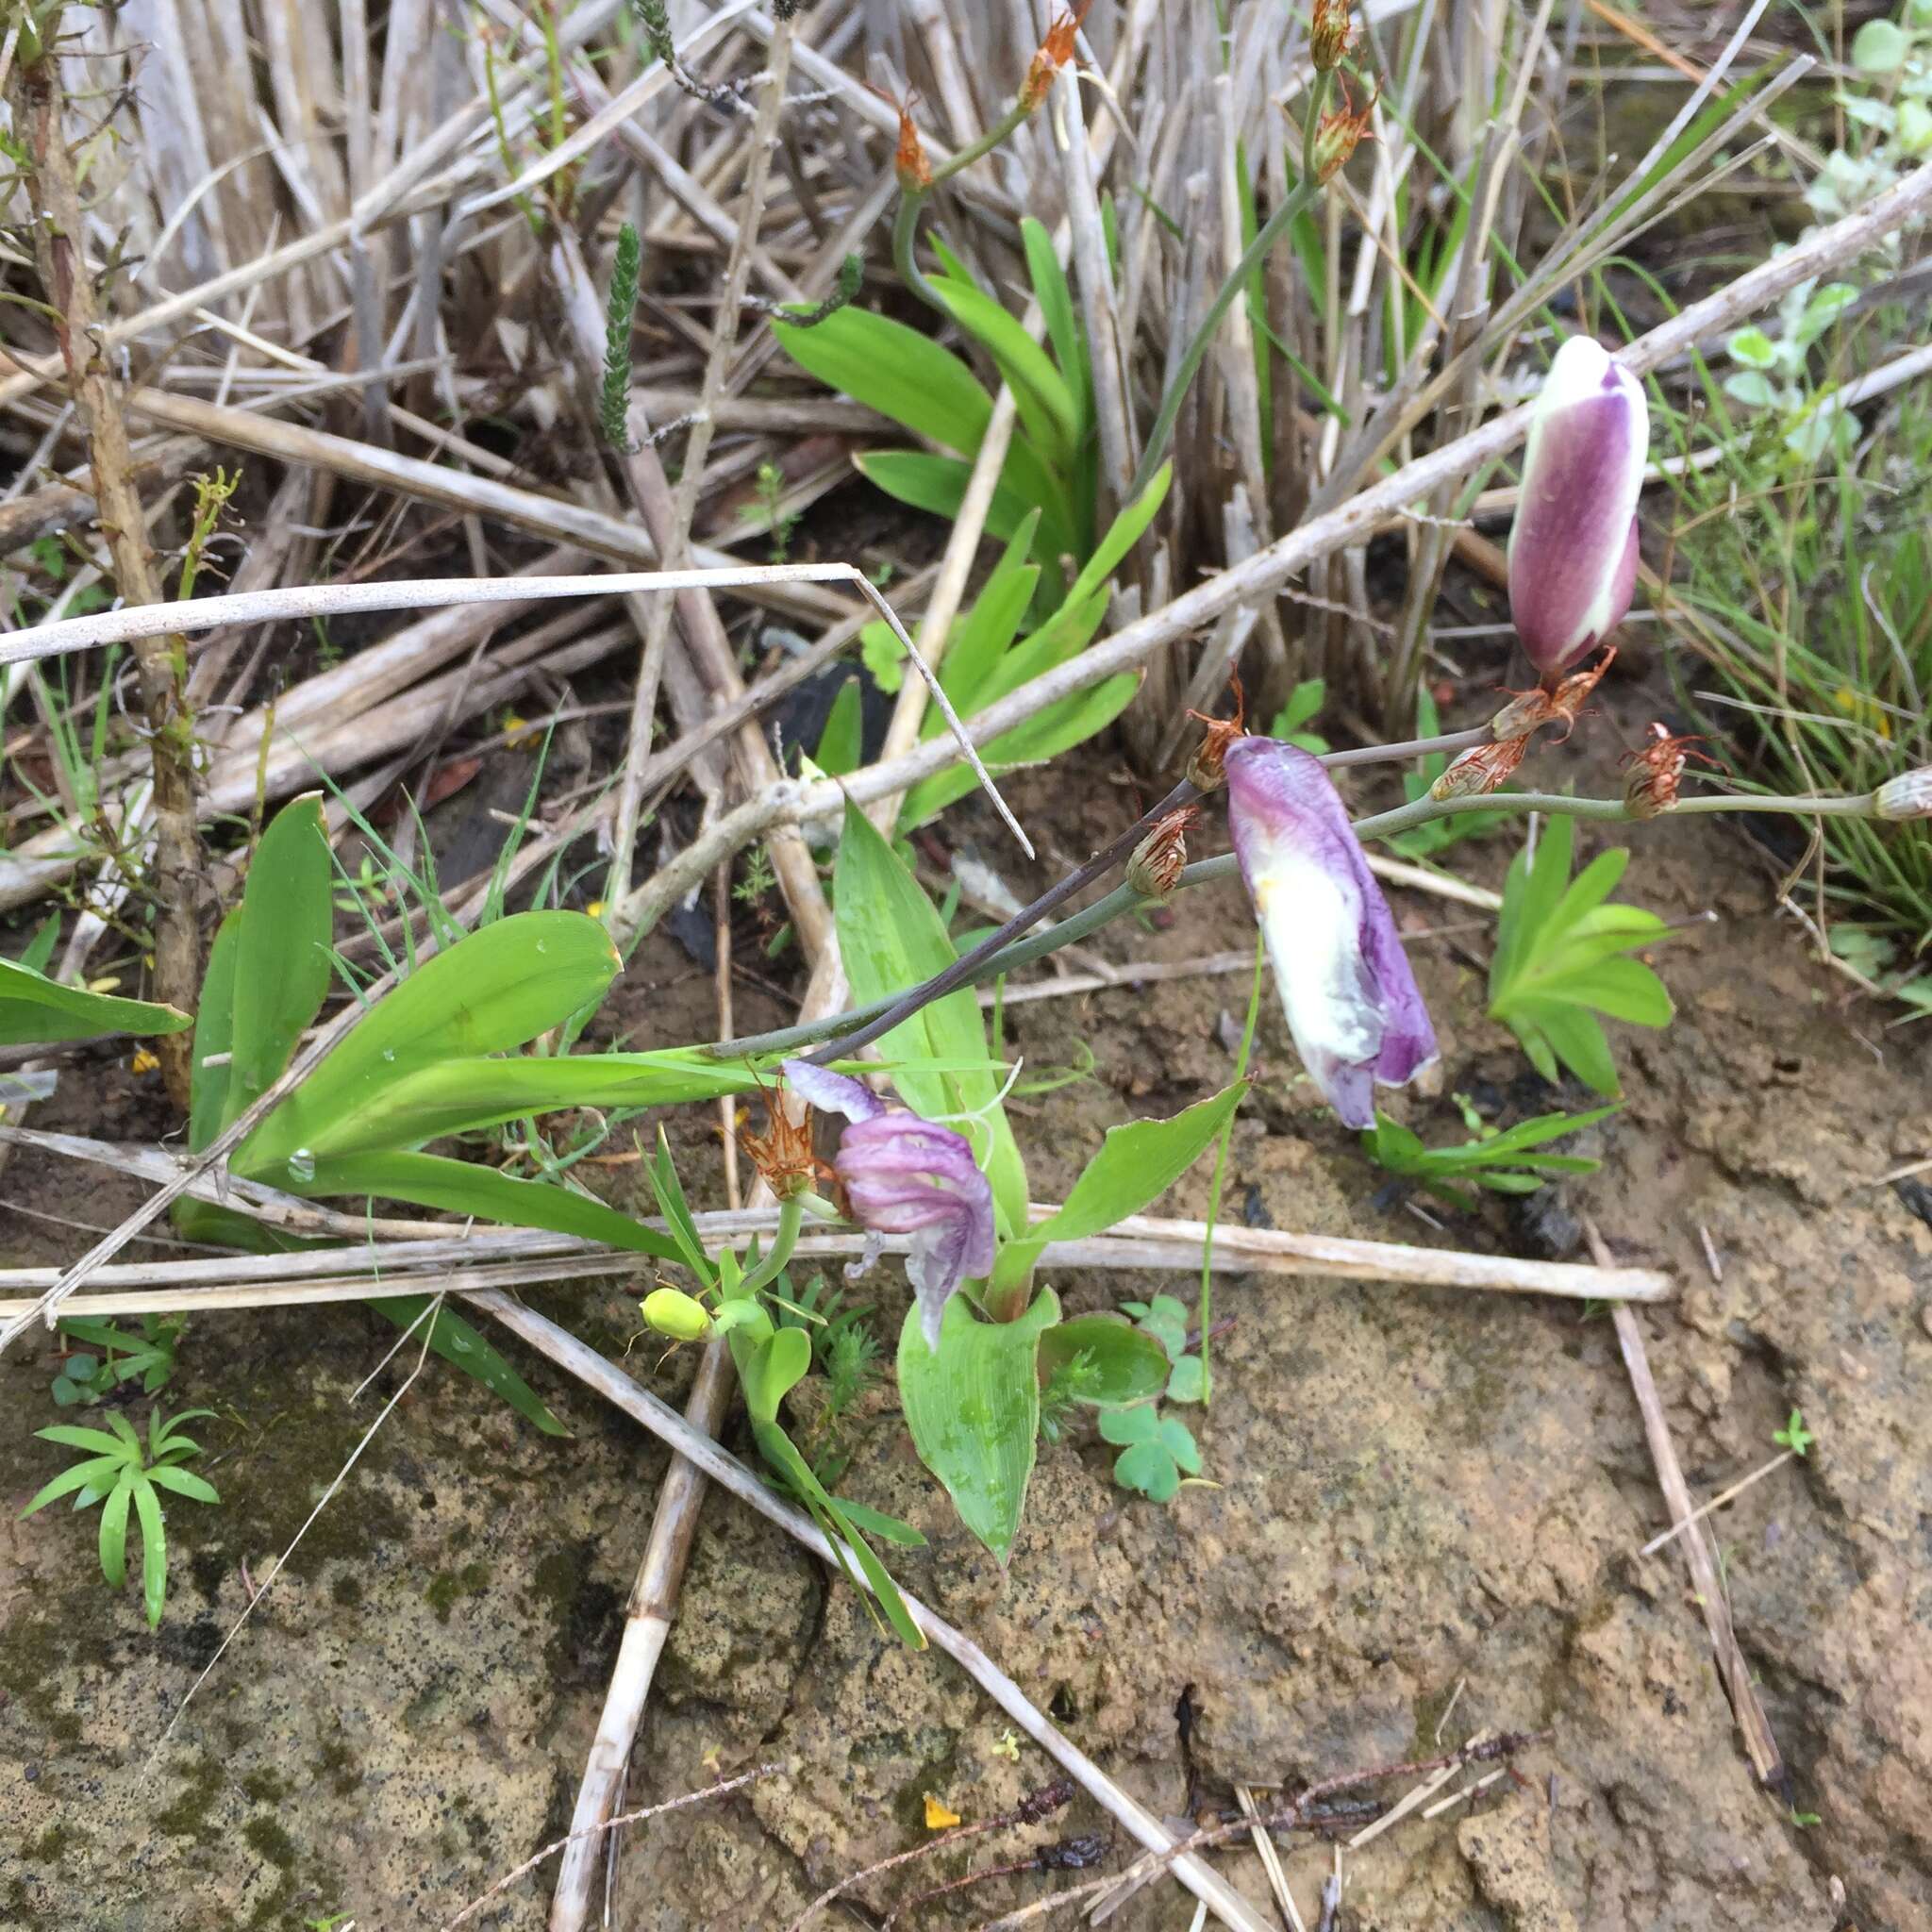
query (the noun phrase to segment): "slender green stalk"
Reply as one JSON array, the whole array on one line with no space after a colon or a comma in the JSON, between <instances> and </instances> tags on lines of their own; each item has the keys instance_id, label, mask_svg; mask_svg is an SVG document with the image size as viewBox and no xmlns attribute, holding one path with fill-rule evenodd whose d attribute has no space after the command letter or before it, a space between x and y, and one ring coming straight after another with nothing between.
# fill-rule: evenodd
<instances>
[{"instance_id":1,"label":"slender green stalk","mask_svg":"<svg viewBox=\"0 0 1932 1932\"><path fill-rule=\"evenodd\" d=\"M770 1249L751 1271L741 1279L738 1291L741 1297L752 1295L774 1282L788 1264L800 1232L804 1212L802 1196L792 1195L780 1203L778 1221Z\"/></svg>"},{"instance_id":2,"label":"slender green stalk","mask_svg":"<svg viewBox=\"0 0 1932 1932\"><path fill-rule=\"evenodd\" d=\"M1213 1240L1222 1204L1226 1164L1235 1117L1230 1111L1218 1137L1204 1240L1197 1321L1200 1332L1200 1358L1202 1366L1202 1404L1211 1407L1213 1381L1211 1362ZM1234 1075L1236 1083L1245 1080L1259 1013L1267 965L1265 943L1257 932L1249 1002Z\"/></svg>"},{"instance_id":3,"label":"slender green stalk","mask_svg":"<svg viewBox=\"0 0 1932 1932\"><path fill-rule=\"evenodd\" d=\"M1066 946L1077 943L1121 916L1157 905L1124 884L1049 928L1008 943L976 947L941 978L903 994L809 1024L694 1047L692 1051L722 1060L791 1053L825 1041L837 1041L837 1051L813 1055L821 1063L877 1036L931 999L964 985L975 986L1017 971ZM1429 798L1353 822L1358 840L1384 839L1437 819L1472 811L1539 811L1606 823L1642 823L1621 799L1598 799L1533 792L1501 792L1436 802ZM1778 811L1800 816L1875 818L1873 795L1763 796L1741 794L1708 794L1679 801L1662 818L1725 812ZM1209 884L1238 874L1235 855L1228 854L1191 863L1179 874L1176 891ZM1056 888L1062 899L1079 888Z\"/></svg>"},{"instance_id":4,"label":"slender green stalk","mask_svg":"<svg viewBox=\"0 0 1932 1932\"><path fill-rule=\"evenodd\" d=\"M1311 164L1315 134L1331 85L1328 72L1316 73L1303 128L1303 167L1300 178L1256 235L1232 272L1222 284L1184 354L1172 384L1164 394L1126 500L1137 500L1150 484L1165 452L1187 392L1225 314L1290 225L1307 208L1320 185Z\"/></svg>"}]
</instances>

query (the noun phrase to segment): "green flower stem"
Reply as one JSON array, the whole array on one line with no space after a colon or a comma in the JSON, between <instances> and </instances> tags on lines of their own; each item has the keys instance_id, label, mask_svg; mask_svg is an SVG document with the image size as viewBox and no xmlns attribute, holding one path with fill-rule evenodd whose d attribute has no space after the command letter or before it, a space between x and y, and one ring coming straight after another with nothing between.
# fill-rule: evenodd
<instances>
[{"instance_id":1,"label":"green flower stem","mask_svg":"<svg viewBox=\"0 0 1932 1932\"><path fill-rule=\"evenodd\" d=\"M1158 905L1124 884L1048 929L989 950L980 947L963 958L942 991L963 985L976 986L1019 970L1068 945L1079 942L1121 916ZM1531 792L1500 792L1441 801L1426 799L1353 822L1358 839L1385 839L1437 819L1472 811L1540 811L1607 823L1638 823L1623 801ZM793 1053L822 1041L837 1040L841 1053L859 1027L870 1040L874 1023L885 1017L889 1027L933 995L922 988L901 995L806 1024L695 1047L695 1051L720 1060ZM1682 800L1660 818L1724 812L1773 811L1803 816L1875 817L1872 794L1803 796L1709 794ZM1237 858L1230 853L1191 864L1180 874L1176 891L1209 884L1237 874Z\"/></svg>"},{"instance_id":2,"label":"green flower stem","mask_svg":"<svg viewBox=\"0 0 1932 1932\"><path fill-rule=\"evenodd\" d=\"M916 259L917 228L926 195L921 192L903 192L895 215L892 237L893 256L896 270L909 291L944 319L951 320L951 312L918 266Z\"/></svg>"},{"instance_id":3,"label":"green flower stem","mask_svg":"<svg viewBox=\"0 0 1932 1932\"><path fill-rule=\"evenodd\" d=\"M1302 175L1259 230L1232 273L1223 282L1183 357L1172 384L1164 394L1126 500L1137 500L1149 485L1166 449L1187 392L1225 314L1292 221L1308 207L1319 188L1312 165L1314 137L1331 85L1328 72L1317 72L1303 125Z\"/></svg>"},{"instance_id":4,"label":"green flower stem","mask_svg":"<svg viewBox=\"0 0 1932 1932\"><path fill-rule=\"evenodd\" d=\"M802 1197L794 1195L780 1202L778 1221L770 1250L749 1274L743 1276L739 1286L737 1298L751 1296L773 1282L788 1264L798 1238L804 1212Z\"/></svg>"},{"instance_id":5,"label":"green flower stem","mask_svg":"<svg viewBox=\"0 0 1932 1932\"><path fill-rule=\"evenodd\" d=\"M954 154L946 162L932 171L931 187L921 191L903 190L895 214L892 234L893 259L897 273L911 292L948 322L952 314L917 264L916 249L919 222L931 189L956 175L1007 140L1030 115L1017 98L1005 114L977 140Z\"/></svg>"}]
</instances>

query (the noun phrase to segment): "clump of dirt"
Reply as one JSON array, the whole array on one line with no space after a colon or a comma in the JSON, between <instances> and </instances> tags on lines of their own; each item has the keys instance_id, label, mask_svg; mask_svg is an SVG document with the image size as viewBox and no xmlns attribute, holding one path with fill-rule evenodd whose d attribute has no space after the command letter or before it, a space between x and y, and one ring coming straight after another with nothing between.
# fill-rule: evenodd
<instances>
[{"instance_id":1,"label":"clump of dirt","mask_svg":"<svg viewBox=\"0 0 1932 1932\"><path fill-rule=\"evenodd\" d=\"M1626 1101L1600 1132L1601 1171L1566 1188L1532 1225L1561 1249L1587 1210L1621 1258L1670 1267L1679 1297L1640 1314L1679 1454L1701 1496L1757 1465L1794 1405L1820 1440L1715 1518L1737 1629L1789 1766L1788 1789L1760 1790L1741 1752L1679 1553L1636 1554L1666 1519L1609 1321L1588 1304L1381 1286L1220 1277L1213 1407L1191 1412L1210 1478L1159 1507L1121 1491L1091 1430L1041 1450L1023 1538L1004 1571L960 1529L890 1412L862 1422L845 1488L928 1535L895 1564L906 1584L963 1627L1124 1784L1161 1814L1441 1749L1484 1728L1546 1732L1506 1775L1431 1820L1409 1819L1349 1857L1349 1932L1430 1925L1481 1932L1815 1932L1918 1926L1932 1914L1932 1592L1926 1586L1932 1229L1874 1176L1932 1146L1932 1092L1923 1040L1805 958L1743 828L1705 820L1620 833L1639 852L1623 894L1690 924L1655 957L1680 1008L1665 1033L1614 1028ZM46 1344L0 1363L0 1839L26 1852L0 1874L0 1915L25 1927L283 1925L346 1909L364 1926L436 1926L564 1825L666 1458L629 1424L527 1364L573 1437L543 1439L435 1364L408 1392L172 1729L191 1685L409 1362L351 1400L394 1333L359 1309L197 1321L170 1406L201 1401L221 1509L175 1509L172 1606L158 1636L95 1573L92 1515L13 1513L66 1457L26 1432L53 1416ZM744 1795L641 1825L624 1841L612 1923L642 1932L781 1926L832 1879L923 1840L927 1792L973 1821L1010 1807L1054 1770L942 1657L902 1652L845 1588L742 1510L710 1505L630 1782L638 1805L757 1763L782 1767ZM1037 1198L1066 1187L1109 1124L1179 1107L1229 1078L1245 976L1119 988L1007 1010L1008 1048L1045 1070L1093 1053L1093 1075L1015 1107ZM1317 1105L1270 1001L1229 1165L1226 1211L1288 1229L1501 1248L1532 1232L1501 1209L1425 1228ZM1439 1075L1391 1105L1426 1139L1463 1139L1453 1092L1511 1095L1526 1112L1584 1098L1532 1091L1514 1043L1482 1015L1489 927L1438 898L1397 895L1444 1049ZM1099 765L1011 785L1054 862L1081 856L1136 808ZM663 941L641 952L614 1020L648 1043L705 1032L704 987ZM1095 945L1111 959L1184 958L1243 943L1246 909L1233 889L1184 897L1161 931L1115 928ZM926 1859L857 1890L869 1911L1104 1820L1083 1800L1043 1824ZM1641 724L1627 691L1538 778L1606 789L1610 743ZM614 1356L634 1328L624 1288L602 1282L545 1302ZM1027 1873L925 1907L918 1924L978 1924L1058 1881ZM8 1194L58 1213L84 1198L73 1172L21 1158ZM1192 1906L1162 1885L1108 1922L1131 1932L1188 1925ZM1108 1307L1150 1281L1068 1272L1052 1283L1072 1308ZM1331 1851L1300 1839L1285 1863L1308 1924ZM474 1924L541 1927L541 1880L508 1891ZM626 1367L675 1401L690 1359L639 1344ZM709 1121L682 1123L693 1194L717 1191ZM1455 855L1469 877L1498 884L1514 831ZM25 1222L9 1230L15 1259L52 1256L54 1236ZM894 1333L904 1291L874 1278L880 1334ZM1165 1205L1206 1211L1206 1163ZM1255 1900L1266 1884L1251 1854L1228 1868ZM966 818L985 856L1004 853L991 819ZM90 1181L87 1219L125 1204Z\"/></svg>"}]
</instances>

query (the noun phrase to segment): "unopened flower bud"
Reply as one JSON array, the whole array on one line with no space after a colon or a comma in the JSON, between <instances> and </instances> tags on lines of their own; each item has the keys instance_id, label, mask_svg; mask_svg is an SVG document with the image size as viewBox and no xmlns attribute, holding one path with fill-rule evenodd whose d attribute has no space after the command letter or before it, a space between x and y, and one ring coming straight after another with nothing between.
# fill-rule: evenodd
<instances>
[{"instance_id":1,"label":"unopened flower bud","mask_svg":"<svg viewBox=\"0 0 1932 1932\"><path fill-rule=\"evenodd\" d=\"M641 1306L642 1316L647 1325L656 1332L680 1341L694 1341L704 1339L712 1327L711 1318L701 1303L685 1292L671 1289L658 1289L645 1298Z\"/></svg>"},{"instance_id":2,"label":"unopened flower bud","mask_svg":"<svg viewBox=\"0 0 1932 1932\"><path fill-rule=\"evenodd\" d=\"M1932 765L1897 775L1877 789L1873 795L1873 810L1880 820L1900 821L1932 817Z\"/></svg>"},{"instance_id":3,"label":"unopened flower bud","mask_svg":"<svg viewBox=\"0 0 1932 1932\"><path fill-rule=\"evenodd\" d=\"M1126 883L1144 897L1164 901L1174 891L1186 863L1185 832L1188 824L1197 814L1197 808L1186 806L1162 817L1144 836L1130 858L1125 870Z\"/></svg>"},{"instance_id":4,"label":"unopened flower bud","mask_svg":"<svg viewBox=\"0 0 1932 1932\"><path fill-rule=\"evenodd\" d=\"M1092 0L1082 0L1072 12L1063 13L1052 23L1044 41L1032 58L1020 92L1020 105L1025 113L1030 115L1045 98L1060 70L1074 58L1076 38Z\"/></svg>"},{"instance_id":5,"label":"unopened flower bud","mask_svg":"<svg viewBox=\"0 0 1932 1932\"><path fill-rule=\"evenodd\" d=\"M1309 50L1312 63L1318 72L1329 72L1339 67L1348 53L1351 41L1349 0L1316 0L1310 34Z\"/></svg>"},{"instance_id":6,"label":"unopened flower bud","mask_svg":"<svg viewBox=\"0 0 1932 1932\"><path fill-rule=\"evenodd\" d=\"M1521 502L1510 535L1507 567L1511 617L1528 658L1548 686L1606 638L1629 610L1639 562L1636 513L1647 459L1648 414L1642 385L1590 337L1574 336L1561 345L1534 404L1524 463Z\"/></svg>"},{"instance_id":7,"label":"unopened flower bud","mask_svg":"<svg viewBox=\"0 0 1932 1932\"><path fill-rule=\"evenodd\" d=\"M1527 736L1519 736L1474 746L1464 752L1441 773L1430 787L1429 798L1438 801L1483 795L1494 791L1510 777L1522 763L1528 742Z\"/></svg>"}]
</instances>

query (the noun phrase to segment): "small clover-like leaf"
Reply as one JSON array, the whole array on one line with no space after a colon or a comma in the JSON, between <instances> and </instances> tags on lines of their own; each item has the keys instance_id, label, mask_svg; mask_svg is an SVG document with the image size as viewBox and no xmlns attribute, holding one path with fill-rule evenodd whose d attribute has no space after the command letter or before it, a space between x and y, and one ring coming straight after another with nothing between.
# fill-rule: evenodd
<instances>
[{"instance_id":1,"label":"small clover-like leaf","mask_svg":"<svg viewBox=\"0 0 1932 1932\"><path fill-rule=\"evenodd\" d=\"M1174 1459L1162 1444L1152 1441L1136 1444L1124 1450L1114 1464L1114 1476L1121 1486L1146 1495L1152 1502L1163 1503L1171 1499L1179 1488L1179 1474Z\"/></svg>"},{"instance_id":2,"label":"small clover-like leaf","mask_svg":"<svg viewBox=\"0 0 1932 1932\"><path fill-rule=\"evenodd\" d=\"M1158 1441L1164 1451L1180 1469L1191 1474L1199 1474L1203 1465L1199 1450L1191 1432L1182 1422L1171 1417L1162 1419L1158 1426Z\"/></svg>"},{"instance_id":3,"label":"small clover-like leaf","mask_svg":"<svg viewBox=\"0 0 1932 1932\"><path fill-rule=\"evenodd\" d=\"M1143 1444L1154 1441L1158 1433L1158 1416L1153 1406L1143 1405L1134 1407L1101 1411L1098 1418L1098 1427L1103 1440L1117 1446Z\"/></svg>"},{"instance_id":4,"label":"small clover-like leaf","mask_svg":"<svg viewBox=\"0 0 1932 1932\"><path fill-rule=\"evenodd\" d=\"M1174 1402L1192 1404L1202 1401L1205 1391L1205 1368L1199 1356L1187 1355L1174 1363L1166 1392L1167 1399Z\"/></svg>"}]
</instances>

